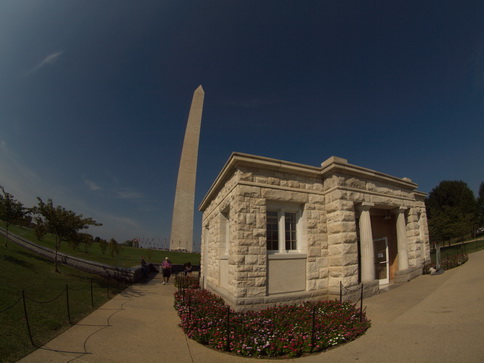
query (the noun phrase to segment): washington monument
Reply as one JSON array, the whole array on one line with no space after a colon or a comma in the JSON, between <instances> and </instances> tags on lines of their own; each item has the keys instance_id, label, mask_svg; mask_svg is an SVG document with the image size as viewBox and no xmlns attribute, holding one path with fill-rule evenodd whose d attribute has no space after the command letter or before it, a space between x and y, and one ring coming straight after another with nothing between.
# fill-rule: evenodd
<instances>
[{"instance_id":1,"label":"washington monument","mask_svg":"<svg viewBox=\"0 0 484 363\"><path fill-rule=\"evenodd\" d=\"M175 195L171 229L170 246L170 250L185 249L191 252L193 249L193 229L196 177L199 139L204 97L204 91L201 85L195 91L193 97L189 113L181 156Z\"/></svg>"}]
</instances>

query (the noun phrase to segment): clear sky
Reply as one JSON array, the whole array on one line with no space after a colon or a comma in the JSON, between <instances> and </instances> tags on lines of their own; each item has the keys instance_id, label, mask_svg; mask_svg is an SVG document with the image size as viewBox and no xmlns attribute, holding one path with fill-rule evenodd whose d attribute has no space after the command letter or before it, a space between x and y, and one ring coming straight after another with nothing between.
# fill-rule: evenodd
<instances>
[{"instance_id":1,"label":"clear sky","mask_svg":"<svg viewBox=\"0 0 484 363\"><path fill-rule=\"evenodd\" d=\"M196 202L198 206L232 151L236 151L316 166L332 155L346 158L351 163L400 177L408 177L419 184L419 190L428 193L443 180L464 180L475 193L484 177L484 1L329 1L241 0L231 1L19 0L1 0L0 5L0 184L28 207L35 205L37 195L104 224L89 231L95 236L123 241L137 236L162 241L169 236L178 165L189 108L194 90L201 84L206 92L200 142ZM201 215L196 211L195 236L199 244Z\"/></svg>"}]
</instances>

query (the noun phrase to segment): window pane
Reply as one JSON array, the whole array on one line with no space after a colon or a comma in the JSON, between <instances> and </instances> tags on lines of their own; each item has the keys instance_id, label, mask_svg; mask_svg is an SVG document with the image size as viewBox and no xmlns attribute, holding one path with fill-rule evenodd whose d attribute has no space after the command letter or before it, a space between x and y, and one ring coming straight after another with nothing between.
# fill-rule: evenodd
<instances>
[{"instance_id":1,"label":"window pane","mask_svg":"<svg viewBox=\"0 0 484 363\"><path fill-rule=\"evenodd\" d=\"M296 213L285 213L285 241L286 247L285 245L286 250L295 250L297 249L296 232Z\"/></svg>"},{"instance_id":2,"label":"window pane","mask_svg":"<svg viewBox=\"0 0 484 363\"><path fill-rule=\"evenodd\" d=\"M267 219L267 250L277 250L279 249L278 244L279 239L278 232L278 213L276 212L271 211L267 211L266 215Z\"/></svg>"}]
</instances>

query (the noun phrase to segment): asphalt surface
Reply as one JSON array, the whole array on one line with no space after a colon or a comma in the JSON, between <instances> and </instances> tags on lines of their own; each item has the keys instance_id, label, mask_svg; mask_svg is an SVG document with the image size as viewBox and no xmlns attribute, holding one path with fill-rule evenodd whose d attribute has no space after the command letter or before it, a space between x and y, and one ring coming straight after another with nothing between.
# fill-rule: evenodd
<instances>
[{"instance_id":1,"label":"asphalt surface","mask_svg":"<svg viewBox=\"0 0 484 363\"><path fill-rule=\"evenodd\" d=\"M469 255L469 261L460 267L435 276L421 276L407 283L365 300L367 314L373 326L362 336L356 340L324 352L287 361L308 362L484 362L484 250ZM127 289L49 343L24 358L19 362L175 362L179 363L230 362L274 362L274 360L243 358L212 350L187 338L178 326L179 320L173 305L173 295L175 288L172 283L163 286L161 278L157 277L145 284L137 284Z\"/></svg>"}]
</instances>

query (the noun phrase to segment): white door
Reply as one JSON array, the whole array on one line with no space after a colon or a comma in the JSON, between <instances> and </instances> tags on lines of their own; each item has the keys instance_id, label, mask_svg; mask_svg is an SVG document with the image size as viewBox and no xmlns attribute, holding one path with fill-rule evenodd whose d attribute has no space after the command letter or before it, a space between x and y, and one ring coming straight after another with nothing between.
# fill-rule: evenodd
<instances>
[{"instance_id":1,"label":"white door","mask_svg":"<svg viewBox=\"0 0 484 363\"><path fill-rule=\"evenodd\" d=\"M380 285L387 284L389 283L389 266L388 245L388 241L386 237L377 239L374 240L375 264L375 276L378 281Z\"/></svg>"}]
</instances>

